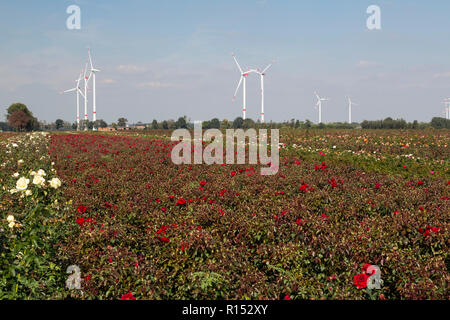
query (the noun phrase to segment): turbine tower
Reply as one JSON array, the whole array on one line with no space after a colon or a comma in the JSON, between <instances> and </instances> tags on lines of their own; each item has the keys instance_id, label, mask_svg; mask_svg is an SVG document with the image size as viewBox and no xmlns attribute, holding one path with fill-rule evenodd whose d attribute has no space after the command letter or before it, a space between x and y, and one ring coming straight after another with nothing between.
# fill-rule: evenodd
<instances>
[{"instance_id":1,"label":"turbine tower","mask_svg":"<svg viewBox=\"0 0 450 320\"><path fill-rule=\"evenodd\" d=\"M80 107L79 103L80 101L79 97L80 93L85 99L85 96L81 90L79 86L79 84L82 78L83 73L81 72L77 80L75 80L77 84L76 83L76 87L62 92L60 93L66 93L76 91L77 110L76 122L77 124L77 131L81 130L80 129L80 120L79 111Z\"/></svg>"},{"instance_id":2,"label":"turbine tower","mask_svg":"<svg viewBox=\"0 0 450 320\"><path fill-rule=\"evenodd\" d=\"M84 131L87 131L88 129L88 122L87 103L88 99L87 98L87 94L89 77L87 75L88 62L86 62L86 64L84 72Z\"/></svg>"},{"instance_id":3,"label":"turbine tower","mask_svg":"<svg viewBox=\"0 0 450 320\"><path fill-rule=\"evenodd\" d=\"M314 93L318 101L317 102L315 106L319 111L319 124L322 123L322 101L329 101L329 99L327 98L321 98L316 91L315 93Z\"/></svg>"},{"instance_id":4,"label":"turbine tower","mask_svg":"<svg viewBox=\"0 0 450 320\"><path fill-rule=\"evenodd\" d=\"M249 72L244 72L240 66L233 52L232 55L237 66L241 74L240 79L238 85L234 94L233 101L236 99L236 96L241 84L242 82L243 84L243 118L245 121L246 117L246 77L248 76Z\"/></svg>"},{"instance_id":5,"label":"turbine tower","mask_svg":"<svg viewBox=\"0 0 450 320\"><path fill-rule=\"evenodd\" d=\"M445 105L445 107L444 111L445 117L446 119L450 119L450 98L445 98L443 102L441 103Z\"/></svg>"},{"instance_id":6,"label":"turbine tower","mask_svg":"<svg viewBox=\"0 0 450 320\"><path fill-rule=\"evenodd\" d=\"M92 77L93 83L93 130L95 131L97 130L96 125L96 73L101 71L99 69L95 69L93 66L92 59L90 51L90 48L88 48L89 61L90 65L90 72L88 80Z\"/></svg>"},{"instance_id":7,"label":"turbine tower","mask_svg":"<svg viewBox=\"0 0 450 320\"><path fill-rule=\"evenodd\" d=\"M348 96L346 97L348 101L348 108L349 116L348 114L349 118L348 123L351 124L352 122L352 105L357 106L358 104L352 102L351 98Z\"/></svg>"},{"instance_id":8,"label":"turbine tower","mask_svg":"<svg viewBox=\"0 0 450 320\"><path fill-rule=\"evenodd\" d=\"M273 61L262 71L261 72L257 71L258 74L260 74L261 80L261 123L264 123L264 80L265 72L273 65Z\"/></svg>"}]
</instances>

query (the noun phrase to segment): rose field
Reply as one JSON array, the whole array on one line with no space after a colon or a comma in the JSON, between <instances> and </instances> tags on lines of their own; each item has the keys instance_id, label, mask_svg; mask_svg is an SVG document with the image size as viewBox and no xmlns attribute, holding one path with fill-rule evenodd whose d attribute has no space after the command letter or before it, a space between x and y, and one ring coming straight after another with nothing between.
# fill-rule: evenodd
<instances>
[{"instance_id":1,"label":"rose field","mask_svg":"<svg viewBox=\"0 0 450 320\"><path fill-rule=\"evenodd\" d=\"M177 143L170 140L171 132L162 130L106 134L94 133L64 133L0 134L0 255L0 299L336 299L449 299L450 135L449 130L280 130L279 172L271 176L260 176L260 165L206 165L172 164L171 150ZM77 265L81 271L81 289L69 290L66 286L67 266ZM368 265L377 265L380 271L381 288L371 289L366 287Z\"/></svg>"}]
</instances>

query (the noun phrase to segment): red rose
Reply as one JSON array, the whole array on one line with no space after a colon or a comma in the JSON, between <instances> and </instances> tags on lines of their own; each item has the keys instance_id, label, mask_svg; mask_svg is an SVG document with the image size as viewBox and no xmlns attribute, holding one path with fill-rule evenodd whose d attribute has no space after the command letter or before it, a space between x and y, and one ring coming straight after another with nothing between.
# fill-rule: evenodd
<instances>
[{"instance_id":1,"label":"red rose","mask_svg":"<svg viewBox=\"0 0 450 320\"><path fill-rule=\"evenodd\" d=\"M112 204L107 202L105 202L104 205L104 207L108 209L108 208L112 208Z\"/></svg>"},{"instance_id":2,"label":"red rose","mask_svg":"<svg viewBox=\"0 0 450 320\"><path fill-rule=\"evenodd\" d=\"M200 183L200 184L202 187L206 185L206 181L202 180Z\"/></svg>"},{"instance_id":3,"label":"red rose","mask_svg":"<svg viewBox=\"0 0 450 320\"><path fill-rule=\"evenodd\" d=\"M354 283L352 283L358 287L358 289L363 289L367 287L367 281L369 277L369 276L364 273L353 276L355 277L354 278Z\"/></svg>"},{"instance_id":4,"label":"red rose","mask_svg":"<svg viewBox=\"0 0 450 320\"><path fill-rule=\"evenodd\" d=\"M77 209L77 212L80 213L85 213L87 209L84 205L80 205Z\"/></svg>"},{"instance_id":5,"label":"red rose","mask_svg":"<svg viewBox=\"0 0 450 320\"><path fill-rule=\"evenodd\" d=\"M121 300L136 300L136 299L131 292L129 292L127 293L123 295L122 294Z\"/></svg>"},{"instance_id":6,"label":"red rose","mask_svg":"<svg viewBox=\"0 0 450 320\"><path fill-rule=\"evenodd\" d=\"M289 295L285 295L284 300L291 300Z\"/></svg>"},{"instance_id":7,"label":"red rose","mask_svg":"<svg viewBox=\"0 0 450 320\"><path fill-rule=\"evenodd\" d=\"M167 243L170 242L170 239L166 237L161 237L159 238L161 242Z\"/></svg>"},{"instance_id":8,"label":"red rose","mask_svg":"<svg viewBox=\"0 0 450 320\"><path fill-rule=\"evenodd\" d=\"M178 200L176 204L177 205L185 205L186 204L186 200L182 198L178 199Z\"/></svg>"}]
</instances>

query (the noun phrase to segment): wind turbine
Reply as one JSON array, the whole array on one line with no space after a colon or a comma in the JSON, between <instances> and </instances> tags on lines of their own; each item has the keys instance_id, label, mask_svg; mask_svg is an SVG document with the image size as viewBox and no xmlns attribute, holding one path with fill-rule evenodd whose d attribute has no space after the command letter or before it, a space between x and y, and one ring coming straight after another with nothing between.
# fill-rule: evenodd
<instances>
[{"instance_id":1,"label":"wind turbine","mask_svg":"<svg viewBox=\"0 0 450 320\"><path fill-rule=\"evenodd\" d=\"M445 109L444 111L445 117L446 119L450 119L450 98L445 98L443 102L441 103L445 105Z\"/></svg>"},{"instance_id":2,"label":"wind turbine","mask_svg":"<svg viewBox=\"0 0 450 320\"><path fill-rule=\"evenodd\" d=\"M241 74L240 79L238 85L234 94L233 101L236 99L236 96L241 84L242 82L243 84L243 118L245 121L246 117L246 77L248 76L249 72L244 72L240 66L233 52L232 55L237 66Z\"/></svg>"},{"instance_id":3,"label":"wind turbine","mask_svg":"<svg viewBox=\"0 0 450 320\"><path fill-rule=\"evenodd\" d=\"M327 98L321 98L316 91L315 93L314 93L318 101L317 102L315 106L319 111L319 124L322 123L322 101L329 101L329 99Z\"/></svg>"},{"instance_id":4,"label":"wind turbine","mask_svg":"<svg viewBox=\"0 0 450 320\"><path fill-rule=\"evenodd\" d=\"M87 131L88 129L88 122L87 103L88 99L87 98L88 84L89 78L87 75L88 62L86 62L86 64L84 72L84 113L84 131Z\"/></svg>"},{"instance_id":5,"label":"wind turbine","mask_svg":"<svg viewBox=\"0 0 450 320\"><path fill-rule=\"evenodd\" d=\"M79 84L82 78L82 74L84 74L81 72L77 80L75 80L77 84L76 83L76 87L62 92L60 93L66 93L76 91L77 111L76 124L77 122L77 131L81 130L80 129L80 125L79 106L80 99L79 98L80 93L85 99L85 96L81 90L79 86Z\"/></svg>"},{"instance_id":6,"label":"wind turbine","mask_svg":"<svg viewBox=\"0 0 450 320\"><path fill-rule=\"evenodd\" d=\"M93 130L95 131L97 130L95 126L96 122L96 73L101 71L99 69L95 69L93 66L90 50L90 48L88 48L88 52L90 65L90 72L88 80L88 82L92 75L93 85Z\"/></svg>"},{"instance_id":7,"label":"wind turbine","mask_svg":"<svg viewBox=\"0 0 450 320\"><path fill-rule=\"evenodd\" d=\"M352 107L353 105L357 106L358 104L352 102L351 98L349 96L345 97L348 99L348 105L349 111L348 109L349 114L349 118L348 123L351 124L352 122Z\"/></svg>"},{"instance_id":8,"label":"wind turbine","mask_svg":"<svg viewBox=\"0 0 450 320\"><path fill-rule=\"evenodd\" d=\"M257 71L258 74L260 74L261 80L261 123L264 123L264 80L265 72L273 65L273 61L262 71L261 72Z\"/></svg>"}]
</instances>

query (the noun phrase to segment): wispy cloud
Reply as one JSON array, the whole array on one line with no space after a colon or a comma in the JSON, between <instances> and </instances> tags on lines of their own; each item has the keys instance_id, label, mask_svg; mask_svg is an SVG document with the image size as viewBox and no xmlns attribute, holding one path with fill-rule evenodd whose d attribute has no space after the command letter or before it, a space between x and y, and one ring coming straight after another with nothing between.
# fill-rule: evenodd
<instances>
[{"instance_id":1,"label":"wispy cloud","mask_svg":"<svg viewBox=\"0 0 450 320\"><path fill-rule=\"evenodd\" d=\"M437 79L438 78L449 78L450 76L450 72L443 72L441 73L437 73L433 75L433 78Z\"/></svg>"},{"instance_id":2,"label":"wispy cloud","mask_svg":"<svg viewBox=\"0 0 450 320\"><path fill-rule=\"evenodd\" d=\"M368 68L373 67L380 66L380 64L376 62L373 61L361 60L355 65L359 68Z\"/></svg>"},{"instance_id":3,"label":"wispy cloud","mask_svg":"<svg viewBox=\"0 0 450 320\"><path fill-rule=\"evenodd\" d=\"M179 86L173 83L167 82L153 81L149 81L151 82L143 82L138 84L138 87L157 88L163 88L175 87Z\"/></svg>"},{"instance_id":4,"label":"wispy cloud","mask_svg":"<svg viewBox=\"0 0 450 320\"><path fill-rule=\"evenodd\" d=\"M147 68L142 66L134 65L119 65L117 68L117 70L122 72L129 73L141 73L147 71Z\"/></svg>"}]
</instances>

